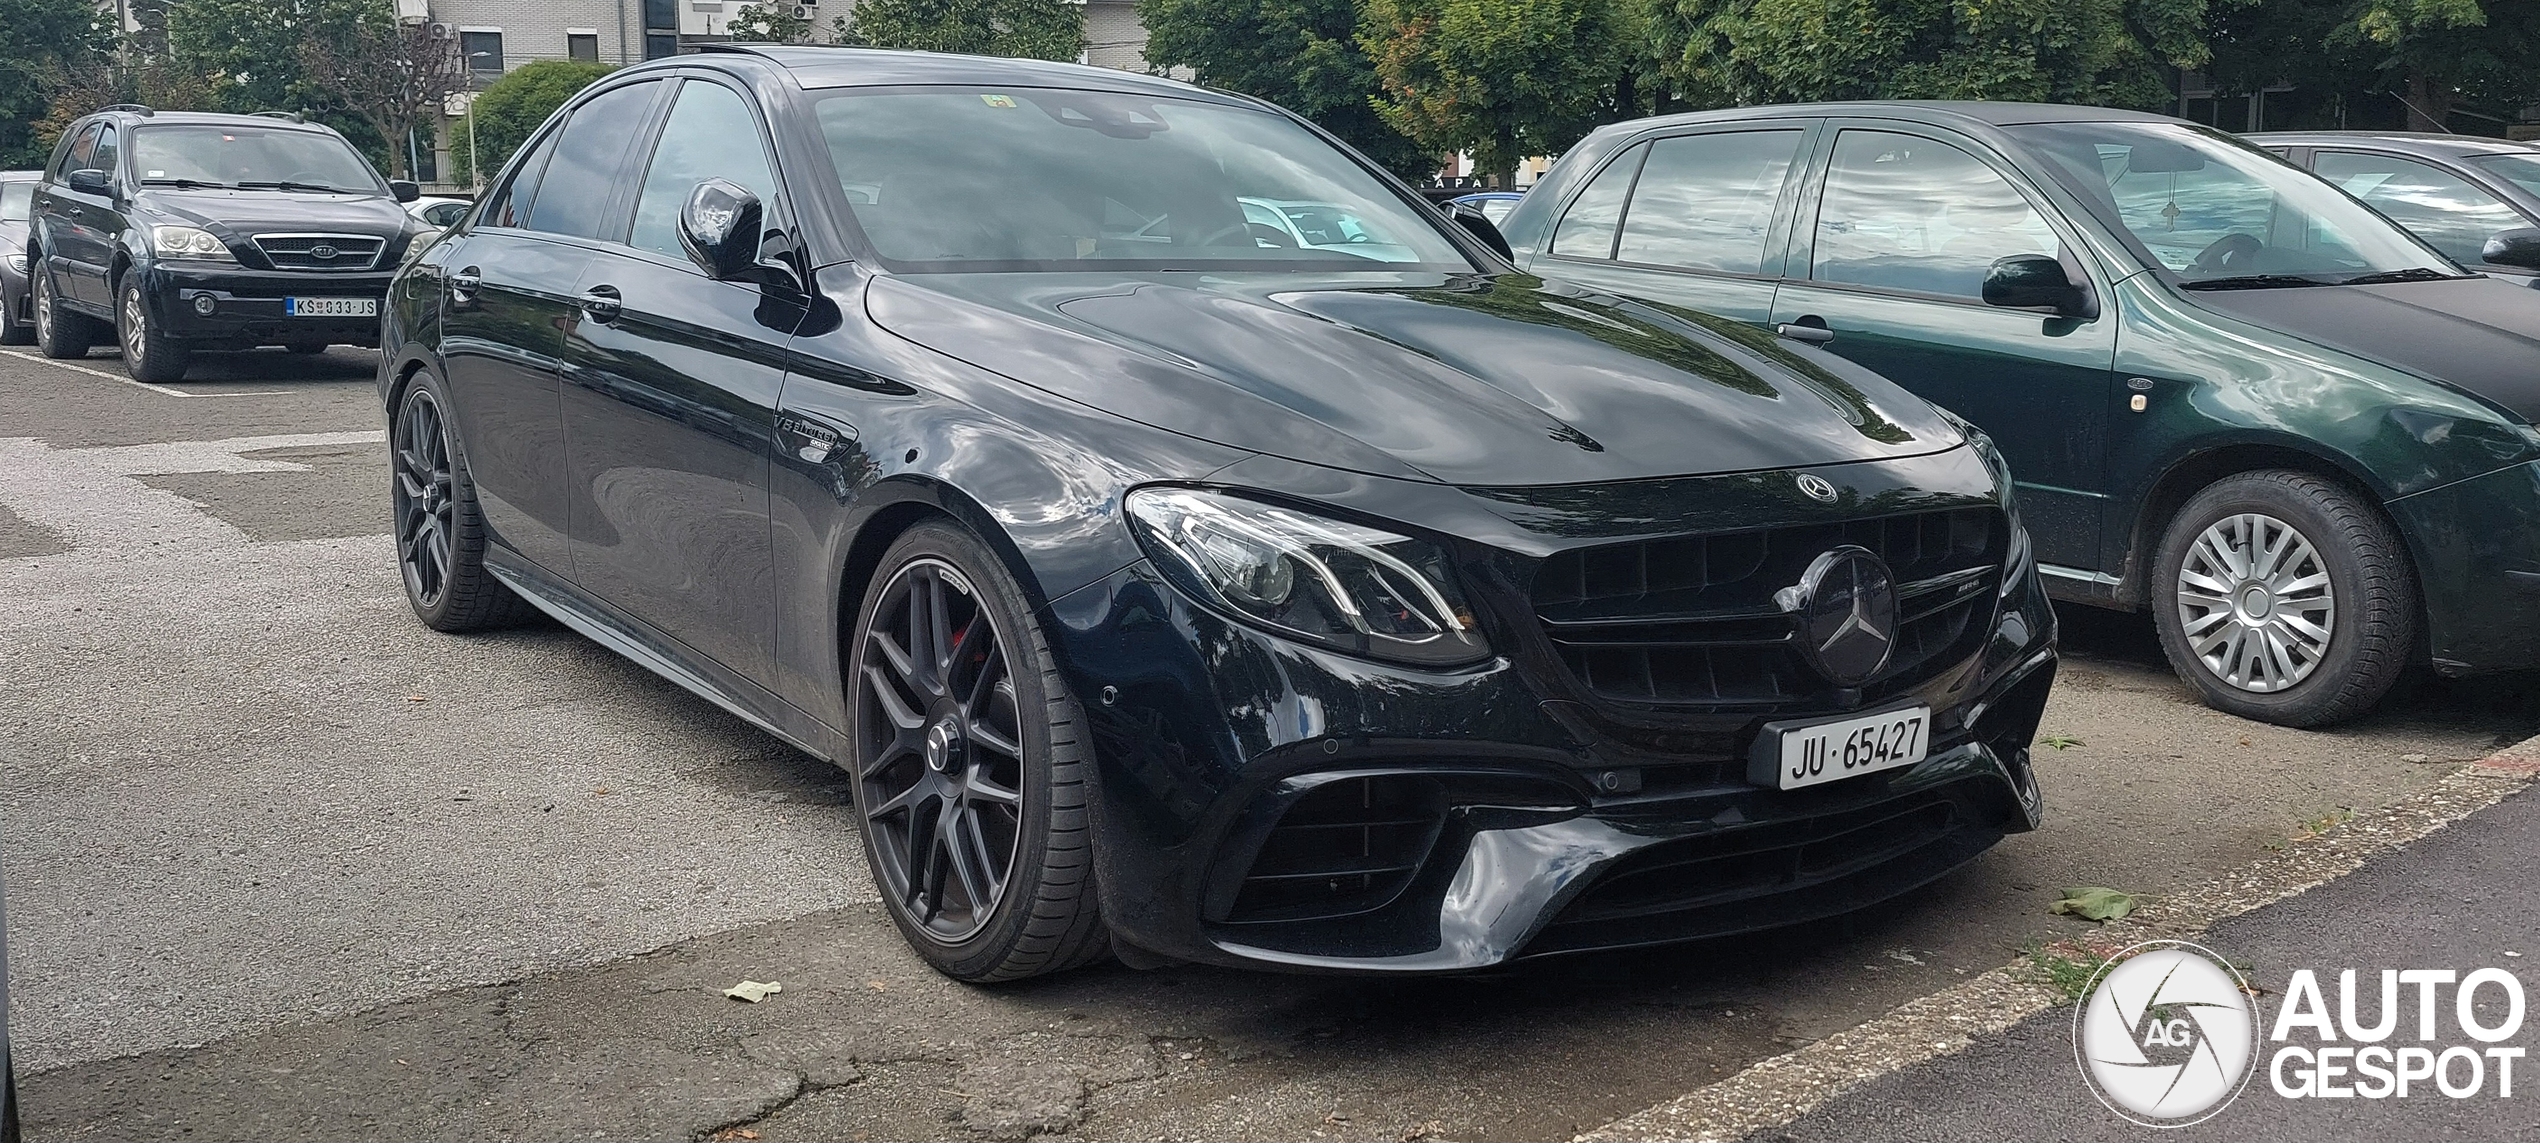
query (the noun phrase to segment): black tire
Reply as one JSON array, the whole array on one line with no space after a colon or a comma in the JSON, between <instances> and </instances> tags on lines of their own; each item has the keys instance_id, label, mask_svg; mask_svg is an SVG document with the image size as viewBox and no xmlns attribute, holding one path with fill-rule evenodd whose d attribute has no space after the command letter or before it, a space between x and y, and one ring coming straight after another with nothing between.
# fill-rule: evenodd
<instances>
[{"instance_id":1,"label":"black tire","mask_svg":"<svg viewBox=\"0 0 2540 1143\"><path fill-rule=\"evenodd\" d=\"M1090 964L1110 951L1095 892L1089 789L1093 761L1081 714L1018 587L980 540L948 522L927 522L903 534L885 554L859 611L849 657L852 781L868 862L891 917L913 949L940 973L969 983L1014 980ZM887 633L892 649L879 649L875 627L912 622L911 600L932 585L934 613L961 627L931 669L923 643ZM983 839L973 852L992 865L996 836L1011 834L1006 873L985 910L967 902L974 867L949 856L964 837ZM946 759L937 757L931 735L946 723L954 726ZM996 739L1011 733L1018 759L981 731L994 721ZM908 721L881 705L880 687L888 687ZM962 790L995 790L998 800L983 803ZM974 710L960 696L998 695ZM936 683L917 678L932 669Z\"/></svg>"},{"instance_id":2,"label":"black tire","mask_svg":"<svg viewBox=\"0 0 2540 1143\"><path fill-rule=\"evenodd\" d=\"M301 356L311 356L323 354L329 347L327 342L294 341L286 344L285 349L289 354Z\"/></svg>"},{"instance_id":3,"label":"black tire","mask_svg":"<svg viewBox=\"0 0 2540 1143\"><path fill-rule=\"evenodd\" d=\"M16 315L16 305L9 303L5 296L0 296L0 344L13 346L32 344L35 339L35 332L31 321L20 320Z\"/></svg>"},{"instance_id":4,"label":"black tire","mask_svg":"<svg viewBox=\"0 0 2540 1143\"><path fill-rule=\"evenodd\" d=\"M441 632L462 633L511 625L530 617L535 609L487 571L483 559L487 543L486 529L456 433L449 426L447 397L432 374L418 373L402 393L390 429L392 524L401 574L410 606L425 625Z\"/></svg>"},{"instance_id":5,"label":"black tire","mask_svg":"<svg viewBox=\"0 0 2540 1143\"><path fill-rule=\"evenodd\" d=\"M127 274L117 287L117 340L123 350L125 371L135 380L146 383L163 384L183 381L193 353L183 341L165 336L148 316L147 300L135 275Z\"/></svg>"},{"instance_id":6,"label":"black tire","mask_svg":"<svg viewBox=\"0 0 2540 1143\"><path fill-rule=\"evenodd\" d=\"M38 351L45 357L53 359L74 359L83 357L104 333L101 324L86 316L66 310L55 295L49 271L43 266L41 255L31 256L30 303Z\"/></svg>"},{"instance_id":7,"label":"black tire","mask_svg":"<svg viewBox=\"0 0 2540 1143\"><path fill-rule=\"evenodd\" d=\"M2320 726L2353 717L2378 703L2406 672L2418 648L2420 603L2411 559L2399 535L2375 503L2338 483L2300 470L2264 470L2227 476L2202 490L2182 507L2164 537L2155 563L2151 599L2164 650L2179 675L2214 709L2293 728ZM2245 575L2217 575L2233 557L2243 557ZM2307 646L2312 628L2328 632L2323 648ZM2260 549L2278 553L2257 562Z\"/></svg>"}]
</instances>

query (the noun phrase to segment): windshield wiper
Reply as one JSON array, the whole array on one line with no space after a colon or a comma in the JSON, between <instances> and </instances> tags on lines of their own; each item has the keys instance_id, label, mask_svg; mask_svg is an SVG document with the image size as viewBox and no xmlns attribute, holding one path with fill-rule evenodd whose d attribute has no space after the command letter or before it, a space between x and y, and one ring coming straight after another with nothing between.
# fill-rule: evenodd
<instances>
[{"instance_id":1,"label":"windshield wiper","mask_svg":"<svg viewBox=\"0 0 2540 1143\"><path fill-rule=\"evenodd\" d=\"M2458 280L2479 275L2456 275L2429 268L2419 267L2364 274L2340 280L2338 285L2362 285L2444 280Z\"/></svg>"},{"instance_id":2,"label":"windshield wiper","mask_svg":"<svg viewBox=\"0 0 2540 1143\"><path fill-rule=\"evenodd\" d=\"M2227 290L2308 287L2338 284L2319 279L2279 274L2253 274L2186 281L2180 283L2181 288L2200 290Z\"/></svg>"},{"instance_id":3,"label":"windshield wiper","mask_svg":"<svg viewBox=\"0 0 2540 1143\"><path fill-rule=\"evenodd\" d=\"M283 181L241 181L235 186L246 189L272 189L305 191L327 193L361 193L348 189L325 185L282 180Z\"/></svg>"},{"instance_id":4,"label":"windshield wiper","mask_svg":"<svg viewBox=\"0 0 2540 1143\"><path fill-rule=\"evenodd\" d=\"M180 177L171 178L165 177L141 179L143 185L171 185L186 189L230 189L230 184L214 181Z\"/></svg>"}]
</instances>

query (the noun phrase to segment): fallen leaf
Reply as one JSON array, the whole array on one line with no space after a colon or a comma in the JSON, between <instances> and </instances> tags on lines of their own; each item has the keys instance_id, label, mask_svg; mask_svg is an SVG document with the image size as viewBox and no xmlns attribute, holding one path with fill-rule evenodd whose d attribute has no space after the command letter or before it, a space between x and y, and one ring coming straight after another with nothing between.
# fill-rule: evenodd
<instances>
[{"instance_id":1,"label":"fallen leaf","mask_svg":"<svg viewBox=\"0 0 2540 1143\"><path fill-rule=\"evenodd\" d=\"M763 983L747 980L743 980L734 986L725 990L723 994L732 999L750 1003L758 1003L781 991L781 984L773 982Z\"/></svg>"},{"instance_id":2,"label":"fallen leaf","mask_svg":"<svg viewBox=\"0 0 2540 1143\"><path fill-rule=\"evenodd\" d=\"M872 980L867 982L869 988L877 992L882 992L887 990L887 983L881 980Z\"/></svg>"},{"instance_id":3,"label":"fallen leaf","mask_svg":"<svg viewBox=\"0 0 2540 1143\"><path fill-rule=\"evenodd\" d=\"M2137 896L2105 887L2086 886L2064 889L2062 898L2050 905L2049 912L2057 914L2071 914L2095 921L2109 921L2123 918L2133 912L2137 904Z\"/></svg>"},{"instance_id":4,"label":"fallen leaf","mask_svg":"<svg viewBox=\"0 0 2540 1143\"><path fill-rule=\"evenodd\" d=\"M2085 741L2074 737L2058 735L2049 735L2041 739L2043 744L2058 750L2064 750L2076 746L2086 745Z\"/></svg>"},{"instance_id":5,"label":"fallen leaf","mask_svg":"<svg viewBox=\"0 0 2540 1143\"><path fill-rule=\"evenodd\" d=\"M596 796L602 796L610 794L611 791L605 787L597 787L591 792Z\"/></svg>"},{"instance_id":6,"label":"fallen leaf","mask_svg":"<svg viewBox=\"0 0 2540 1143\"><path fill-rule=\"evenodd\" d=\"M427 696L418 694L407 696L406 701L413 703L422 703L428 701Z\"/></svg>"},{"instance_id":7,"label":"fallen leaf","mask_svg":"<svg viewBox=\"0 0 2540 1143\"><path fill-rule=\"evenodd\" d=\"M1327 1114L1322 1121L1327 1125L1341 1125L1349 1122L1350 1116L1341 1112L1335 1111Z\"/></svg>"}]
</instances>

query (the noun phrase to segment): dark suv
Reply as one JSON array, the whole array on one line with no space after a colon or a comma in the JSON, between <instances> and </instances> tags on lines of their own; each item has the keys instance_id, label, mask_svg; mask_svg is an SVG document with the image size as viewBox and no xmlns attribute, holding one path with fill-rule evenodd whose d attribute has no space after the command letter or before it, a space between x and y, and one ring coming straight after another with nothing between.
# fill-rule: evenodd
<instances>
[{"instance_id":1,"label":"dark suv","mask_svg":"<svg viewBox=\"0 0 2540 1143\"><path fill-rule=\"evenodd\" d=\"M418 195L412 183L387 181L335 131L291 116L158 113L145 107L119 104L77 121L64 134L35 194L30 266L33 319L41 350L49 357L76 357L110 335L122 346L128 373L142 382L180 381L195 350L282 345L297 353L318 353L331 344L378 345L378 306L408 241L428 229L398 205Z\"/></svg>"}]
</instances>

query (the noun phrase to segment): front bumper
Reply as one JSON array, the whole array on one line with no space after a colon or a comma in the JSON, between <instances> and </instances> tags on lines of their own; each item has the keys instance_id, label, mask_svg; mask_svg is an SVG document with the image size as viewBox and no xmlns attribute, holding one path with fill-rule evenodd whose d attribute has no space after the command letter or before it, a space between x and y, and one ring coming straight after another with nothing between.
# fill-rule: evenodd
<instances>
[{"instance_id":1,"label":"front bumper","mask_svg":"<svg viewBox=\"0 0 2540 1143\"><path fill-rule=\"evenodd\" d=\"M2388 507L2414 544L2426 608L2428 642L2434 666L2444 674L2457 675L2540 668L2540 462L2530 462L2389 501Z\"/></svg>"},{"instance_id":2,"label":"front bumper","mask_svg":"<svg viewBox=\"0 0 2540 1143\"><path fill-rule=\"evenodd\" d=\"M309 318L292 316L284 312L285 297L372 298L383 310L393 271L323 273L259 270L237 267L158 264L143 270L143 296L161 332L191 342L237 346L250 346L314 341L375 347L380 343L380 317ZM196 298L210 298L214 312L207 315L196 309Z\"/></svg>"},{"instance_id":3,"label":"front bumper","mask_svg":"<svg viewBox=\"0 0 2540 1143\"><path fill-rule=\"evenodd\" d=\"M1764 714L1733 734L1672 734L1647 719L1618 723L1587 704L1548 693L1528 664L1504 657L1462 672L1419 672L1328 654L1230 623L1187 602L1144 563L1051 604L1045 625L1087 717L1097 755L1097 880L1115 937L1152 952L1197 961L1322 971L1444 972L1480 969L1516 958L1727 935L1847 912L1908 891L1963 865L2005 834L2035 828L2043 811L2027 754L2054 675L2054 613L2034 573L2023 575L1988 610L1990 626L1969 658L1879 702L1926 701L1935 711L1931 754L1920 765L1789 792L1748 783L1744 752ZM1363 858L1367 907L1336 916L1287 914L1259 871L1295 855L1297 817L1321 839Z\"/></svg>"}]
</instances>

